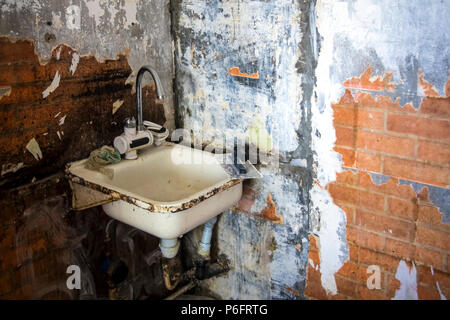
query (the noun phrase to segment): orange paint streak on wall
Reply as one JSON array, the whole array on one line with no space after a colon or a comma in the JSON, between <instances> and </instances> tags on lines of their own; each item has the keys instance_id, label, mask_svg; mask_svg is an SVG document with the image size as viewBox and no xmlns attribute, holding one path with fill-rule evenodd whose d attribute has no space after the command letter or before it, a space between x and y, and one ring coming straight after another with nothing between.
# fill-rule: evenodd
<instances>
[{"instance_id":1,"label":"orange paint streak on wall","mask_svg":"<svg viewBox=\"0 0 450 320\"><path fill-rule=\"evenodd\" d=\"M267 200L267 205L260 213L260 217L266 220L268 220L275 223L283 224L283 220L281 216L277 215L276 210L276 206L274 202L270 193L268 193Z\"/></svg>"},{"instance_id":2,"label":"orange paint streak on wall","mask_svg":"<svg viewBox=\"0 0 450 320\"><path fill-rule=\"evenodd\" d=\"M420 88L422 89L425 96L430 97L441 97L434 86L425 80L424 79L424 74L421 72L419 72L419 74L418 79Z\"/></svg>"},{"instance_id":3,"label":"orange paint streak on wall","mask_svg":"<svg viewBox=\"0 0 450 320\"><path fill-rule=\"evenodd\" d=\"M392 91L396 88L394 84L390 83L393 74L392 72L384 74L383 78L379 77L375 78L376 79L371 80L372 72L372 67L368 67L360 77L354 77L348 80L343 83L344 87L349 88L358 89L362 89L374 91Z\"/></svg>"},{"instance_id":4,"label":"orange paint streak on wall","mask_svg":"<svg viewBox=\"0 0 450 320\"><path fill-rule=\"evenodd\" d=\"M251 74L251 75L240 72L240 71L239 67L232 67L231 69L230 67L228 74L232 75L233 76L243 77L248 78L255 79L259 79L259 77L258 73L255 73Z\"/></svg>"}]
</instances>

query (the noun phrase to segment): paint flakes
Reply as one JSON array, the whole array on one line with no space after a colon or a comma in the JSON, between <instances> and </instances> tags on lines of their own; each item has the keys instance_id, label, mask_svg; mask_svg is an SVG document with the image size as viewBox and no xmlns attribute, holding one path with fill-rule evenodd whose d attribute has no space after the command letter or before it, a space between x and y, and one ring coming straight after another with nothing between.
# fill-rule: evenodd
<instances>
[{"instance_id":1,"label":"paint flakes","mask_svg":"<svg viewBox=\"0 0 450 320\"><path fill-rule=\"evenodd\" d=\"M56 52L56 59L59 60L60 60L60 56L62 48L62 46L59 46L58 50Z\"/></svg>"},{"instance_id":2,"label":"paint flakes","mask_svg":"<svg viewBox=\"0 0 450 320\"><path fill-rule=\"evenodd\" d=\"M113 103L112 114L115 114L120 107L121 107L124 102L124 100L121 100L119 99L117 100Z\"/></svg>"},{"instance_id":3,"label":"paint flakes","mask_svg":"<svg viewBox=\"0 0 450 320\"><path fill-rule=\"evenodd\" d=\"M400 288L396 291L395 295L391 300L418 300L417 285L417 271L413 262L410 269L405 262L406 261L401 260L397 269L395 278L401 282Z\"/></svg>"},{"instance_id":4,"label":"paint flakes","mask_svg":"<svg viewBox=\"0 0 450 320\"><path fill-rule=\"evenodd\" d=\"M45 90L42 92L44 100L46 98L59 87L60 80L60 76L59 71L56 71L55 76L52 82L49 87Z\"/></svg>"},{"instance_id":5,"label":"paint flakes","mask_svg":"<svg viewBox=\"0 0 450 320\"><path fill-rule=\"evenodd\" d=\"M72 60L70 68L71 73L73 76L77 68L77 66L79 62L80 57L78 53L74 52L72 56Z\"/></svg>"},{"instance_id":6,"label":"paint flakes","mask_svg":"<svg viewBox=\"0 0 450 320\"><path fill-rule=\"evenodd\" d=\"M24 167L24 164L21 162L17 164L10 163L2 165L1 173L1 177L2 176L8 173L14 173L18 171L19 170Z\"/></svg>"},{"instance_id":7,"label":"paint flakes","mask_svg":"<svg viewBox=\"0 0 450 320\"><path fill-rule=\"evenodd\" d=\"M228 74L229 74L233 76L249 78L254 79L259 79L259 74L257 73L248 74L240 72L240 68L238 67L233 67L229 69Z\"/></svg>"},{"instance_id":8,"label":"paint flakes","mask_svg":"<svg viewBox=\"0 0 450 320\"><path fill-rule=\"evenodd\" d=\"M59 124L58 122L59 126L62 126L64 124L65 120L65 119L67 115L64 115L61 119L60 117Z\"/></svg>"},{"instance_id":9,"label":"paint flakes","mask_svg":"<svg viewBox=\"0 0 450 320\"><path fill-rule=\"evenodd\" d=\"M372 73L373 67L368 67L360 77L354 77L348 80L343 83L344 87L348 88L357 89L361 89L373 91L392 91L396 88L395 84L391 83L390 81L393 75L393 72L386 73L383 78L379 77L372 77Z\"/></svg>"},{"instance_id":10,"label":"paint flakes","mask_svg":"<svg viewBox=\"0 0 450 320\"><path fill-rule=\"evenodd\" d=\"M419 70L418 79L418 91L419 95L429 97L435 97L442 98L440 94L438 93L436 88L430 83L425 80L424 77L422 70Z\"/></svg>"},{"instance_id":11,"label":"paint flakes","mask_svg":"<svg viewBox=\"0 0 450 320\"><path fill-rule=\"evenodd\" d=\"M37 141L36 142L35 138L32 138L28 143L26 146L26 148L35 158L35 159L39 161L40 160L43 158L42 152Z\"/></svg>"},{"instance_id":12,"label":"paint flakes","mask_svg":"<svg viewBox=\"0 0 450 320\"><path fill-rule=\"evenodd\" d=\"M258 216L259 216L264 219L272 222L275 223L283 224L283 217L279 215L277 215L276 210L276 206L273 200L272 199L271 193L268 193L267 200L267 206L262 210Z\"/></svg>"},{"instance_id":13,"label":"paint flakes","mask_svg":"<svg viewBox=\"0 0 450 320\"><path fill-rule=\"evenodd\" d=\"M9 96L11 92L11 87L9 86L0 86L0 100L5 96Z\"/></svg>"}]
</instances>

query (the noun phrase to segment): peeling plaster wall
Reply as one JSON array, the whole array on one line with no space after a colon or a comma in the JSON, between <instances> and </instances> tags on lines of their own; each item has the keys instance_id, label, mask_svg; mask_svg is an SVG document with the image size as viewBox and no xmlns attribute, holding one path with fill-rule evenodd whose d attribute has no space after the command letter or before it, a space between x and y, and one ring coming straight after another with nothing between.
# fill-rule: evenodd
<instances>
[{"instance_id":1,"label":"peeling plaster wall","mask_svg":"<svg viewBox=\"0 0 450 320\"><path fill-rule=\"evenodd\" d=\"M232 270L226 275L209 281L203 286L222 298L241 299L258 299L301 298L304 286L307 248L309 190L311 183L310 121L309 102L312 91L314 62L310 37L309 22L310 3L287 1L190 1L172 1L176 78L175 93L177 97L176 116L177 126L193 130L195 139L200 133L204 142L230 146L230 140L223 142L226 137L249 141L263 150L270 150L277 157L275 161L258 167L265 177L246 184L243 198L233 210L223 214L218 223L218 252L227 256L230 260Z\"/></svg>"},{"instance_id":2,"label":"peeling plaster wall","mask_svg":"<svg viewBox=\"0 0 450 320\"><path fill-rule=\"evenodd\" d=\"M217 227L218 253L227 255L231 262L231 271L226 275L207 282L206 289L222 298L287 298L386 299L403 296L425 298L446 296L449 290L441 285L448 281L448 205L448 94L449 48L448 21L449 7L442 1L415 1L401 2L366 0L319 1L309 3L290 1L179 1L172 2L176 79L176 124L202 134L203 143L216 142L225 136L248 138L262 149L270 150L279 156L279 164L259 165L264 178L246 183L243 197L236 207L222 215ZM367 267L379 263L382 274L382 290L369 290L366 285ZM434 153L420 151L422 142L436 143ZM406 116L403 131L396 129L402 122L391 120L400 115ZM342 112L352 115L344 127L340 121L347 119ZM339 145L347 137L350 145L344 148ZM385 140L376 139L376 134L386 134ZM400 154L411 145L408 155Z\"/></svg>"},{"instance_id":3,"label":"peeling plaster wall","mask_svg":"<svg viewBox=\"0 0 450 320\"><path fill-rule=\"evenodd\" d=\"M169 0L161 1L125 0L118 1L108 0L65 0L61 1L39 0L20 0L16 1L2 0L0 4L0 35L16 38L26 38L35 41L35 49L42 64L48 62L51 56L53 48L61 44L65 44L77 51L81 55L94 55L99 62L108 59L115 59L121 54L127 54L130 67L133 71L128 81L134 84L134 79L139 68L143 65L148 64L155 68L162 81L166 94L164 106L168 126L172 129L174 125L173 120L173 96L172 92L173 66L173 53L170 28Z\"/></svg>"},{"instance_id":4,"label":"peeling plaster wall","mask_svg":"<svg viewBox=\"0 0 450 320\"><path fill-rule=\"evenodd\" d=\"M156 69L161 78L166 96L163 102L155 99L153 82L148 75L144 77L143 93L144 117L149 120L160 122L173 130L174 122L172 79L174 75L172 40L170 32L169 1L110 1L102 0L70 1L0 1L0 37L1 41L0 60L0 104L2 113L0 139L2 176L0 180L28 180L35 176L39 179L64 167L65 163L87 157L92 150L106 144L111 145L114 137L121 133L124 117L136 116L136 101L134 78L140 66L148 64Z\"/></svg>"},{"instance_id":5,"label":"peeling plaster wall","mask_svg":"<svg viewBox=\"0 0 450 320\"><path fill-rule=\"evenodd\" d=\"M174 75L172 41L170 31L169 1L151 0L102 0L68 1L0 0L0 201L3 209L0 216L0 299L59 299L108 298L108 288L101 262L105 255L119 256L130 268L127 286L121 295L127 298L160 298L167 295L160 271L158 241L155 237L117 222L108 232L114 233L120 248L110 243L105 246L105 229L109 219L99 207L75 213L70 207L70 188L61 171L68 162L88 157L91 151L104 145L112 145L114 137L123 132L123 119L136 115L136 93L134 87L134 78L140 66L147 64L155 68L161 78L166 94L164 102L156 99L156 91L150 76L145 76L142 90L144 118L174 129L172 79ZM66 271L70 264L81 266L82 290L68 290L66 284L68 275Z\"/></svg>"},{"instance_id":6,"label":"peeling plaster wall","mask_svg":"<svg viewBox=\"0 0 450 320\"><path fill-rule=\"evenodd\" d=\"M345 0L339 1L321 0L316 3L315 13L320 42L316 72L316 84L312 101L312 145L317 183L311 191L311 231L316 237L317 247L310 252L310 258L318 268L309 268L307 295L312 298L363 299L416 298L439 298L440 288L423 281L430 267L439 266L441 279L448 279L448 236L449 160L448 134L449 80L450 35L448 36L450 7L443 1L411 1ZM369 264L380 264L384 279L382 290L368 290L365 284L366 271ZM421 151L426 144L438 148ZM393 203L405 205L395 207ZM415 263L420 266L417 273ZM399 280L399 290L395 290Z\"/></svg>"}]
</instances>

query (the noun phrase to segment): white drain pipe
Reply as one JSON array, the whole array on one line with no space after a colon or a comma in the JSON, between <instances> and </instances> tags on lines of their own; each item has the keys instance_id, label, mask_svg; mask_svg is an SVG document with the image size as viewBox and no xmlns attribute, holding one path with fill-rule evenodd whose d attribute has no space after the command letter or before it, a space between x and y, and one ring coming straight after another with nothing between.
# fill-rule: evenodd
<instances>
[{"instance_id":1,"label":"white drain pipe","mask_svg":"<svg viewBox=\"0 0 450 320\"><path fill-rule=\"evenodd\" d=\"M160 243L159 246L161 250L162 254L165 258L170 258L168 259L175 257L179 249L180 245L178 238L174 238L176 239L160 239Z\"/></svg>"},{"instance_id":2,"label":"white drain pipe","mask_svg":"<svg viewBox=\"0 0 450 320\"><path fill-rule=\"evenodd\" d=\"M216 216L205 223L204 226L202 237L197 252L198 254L207 259L209 259L210 255L211 240L213 228L217 220Z\"/></svg>"}]
</instances>

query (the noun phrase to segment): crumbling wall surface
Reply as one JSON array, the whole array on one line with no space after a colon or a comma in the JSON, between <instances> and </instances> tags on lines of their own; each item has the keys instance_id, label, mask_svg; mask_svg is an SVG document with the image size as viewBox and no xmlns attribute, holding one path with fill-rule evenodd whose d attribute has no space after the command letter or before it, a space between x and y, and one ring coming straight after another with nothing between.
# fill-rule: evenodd
<instances>
[{"instance_id":1,"label":"crumbling wall surface","mask_svg":"<svg viewBox=\"0 0 450 320\"><path fill-rule=\"evenodd\" d=\"M153 66L160 76L166 93L164 104L156 99L156 92L149 76L144 77L143 98L144 118L174 128L172 95L173 53L170 32L170 18L168 1L129 0L125 1L100 0L70 1L0 0L0 203L3 209L0 215L0 297L21 299L48 298L68 299L84 297L95 297L92 281L84 282L89 279L89 270L84 267L90 263L95 266L91 253L103 250L103 240L95 237L97 231L103 238L106 216L98 207L77 213L70 211L68 197L70 189L64 177L53 178L55 173L60 175L66 163L87 157L91 151L104 145L111 145L115 136L123 132L123 119L136 115L136 96L134 88L134 77L139 67L145 64ZM82 290L70 290L66 285L67 267L72 264L79 265L82 271Z\"/></svg>"},{"instance_id":2,"label":"crumbling wall surface","mask_svg":"<svg viewBox=\"0 0 450 320\"><path fill-rule=\"evenodd\" d=\"M121 54L127 54L131 70L129 82L133 83L138 70L143 65L151 65L156 69L161 79L167 95L165 102L165 111L169 127L173 125L173 100L172 89L173 67L173 53L170 28L169 0L160 1L134 0L119 1L111 0L64 0L60 1L42 0L1 0L0 5L0 34L14 38L23 38L34 40L36 44L35 49L40 62L44 64L52 58L53 49L59 45L64 44L74 49L80 55L91 55L101 62L107 59L115 59Z\"/></svg>"},{"instance_id":3,"label":"crumbling wall surface","mask_svg":"<svg viewBox=\"0 0 450 320\"><path fill-rule=\"evenodd\" d=\"M442 1L415 1L399 2L372 0L334 1L322 0L317 2L315 10L318 31L321 37L316 74L317 81L312 106L312 140L315 168L315 183L310 192L312 203L310 245L305 296L317 299L445 299L450 296L449 274L450 234L450 145L449 34L441 31L449 29L450 6Z\"/></svg>"},{"instance_id":4,"label":"crumbling wall surface","mask_svg":"<svg viewBox=\"0 0 450 320\"><path fill-rule=\"evenodd\" d=\"M308 60L313 58L309 26L310 2L229 0L223 1L192 1L178 0L172 2L172 16L174 37L176 78L175 93L177 98L176 115L177 126L192 130L194 134L194 140L201 139L204 144L232 146L234 138L254 145L264 152L270 151L276 156L265 165L258 166L264 177L245 184L243 197L237 206L220 217L217 229L218 253L226 255L230 260L230 273L205 282L204 287L218 297L236 299L284 299L302 298L305 282L308 242L308 217L309 189L311 185L310 119L309 104L313 86L313 62Z\"/></svg>"},{"instance_id":5,"label":"crumbling wall surface","mask_svg":"<svg viewBox=\"0 0 450 320\"><path fill-rule=\"evenodd\" d=\"M0 1L0 159L1 173L0 184L4 186L28 182L34 177L41 178L64 167L65 163L87 157L92 150L106 144L111 145L114 137L122 132L124 117L136 116L136 97L133 87L134 75L141 65L148 64L154 67L161 77L166 94L164 104L156 99L152 81L144 86L143 99L144 118L173 127L172 76L172 43L170 35L170 16L167 2L155 1L57 1Z\"/></svg>"}]
</instances>

